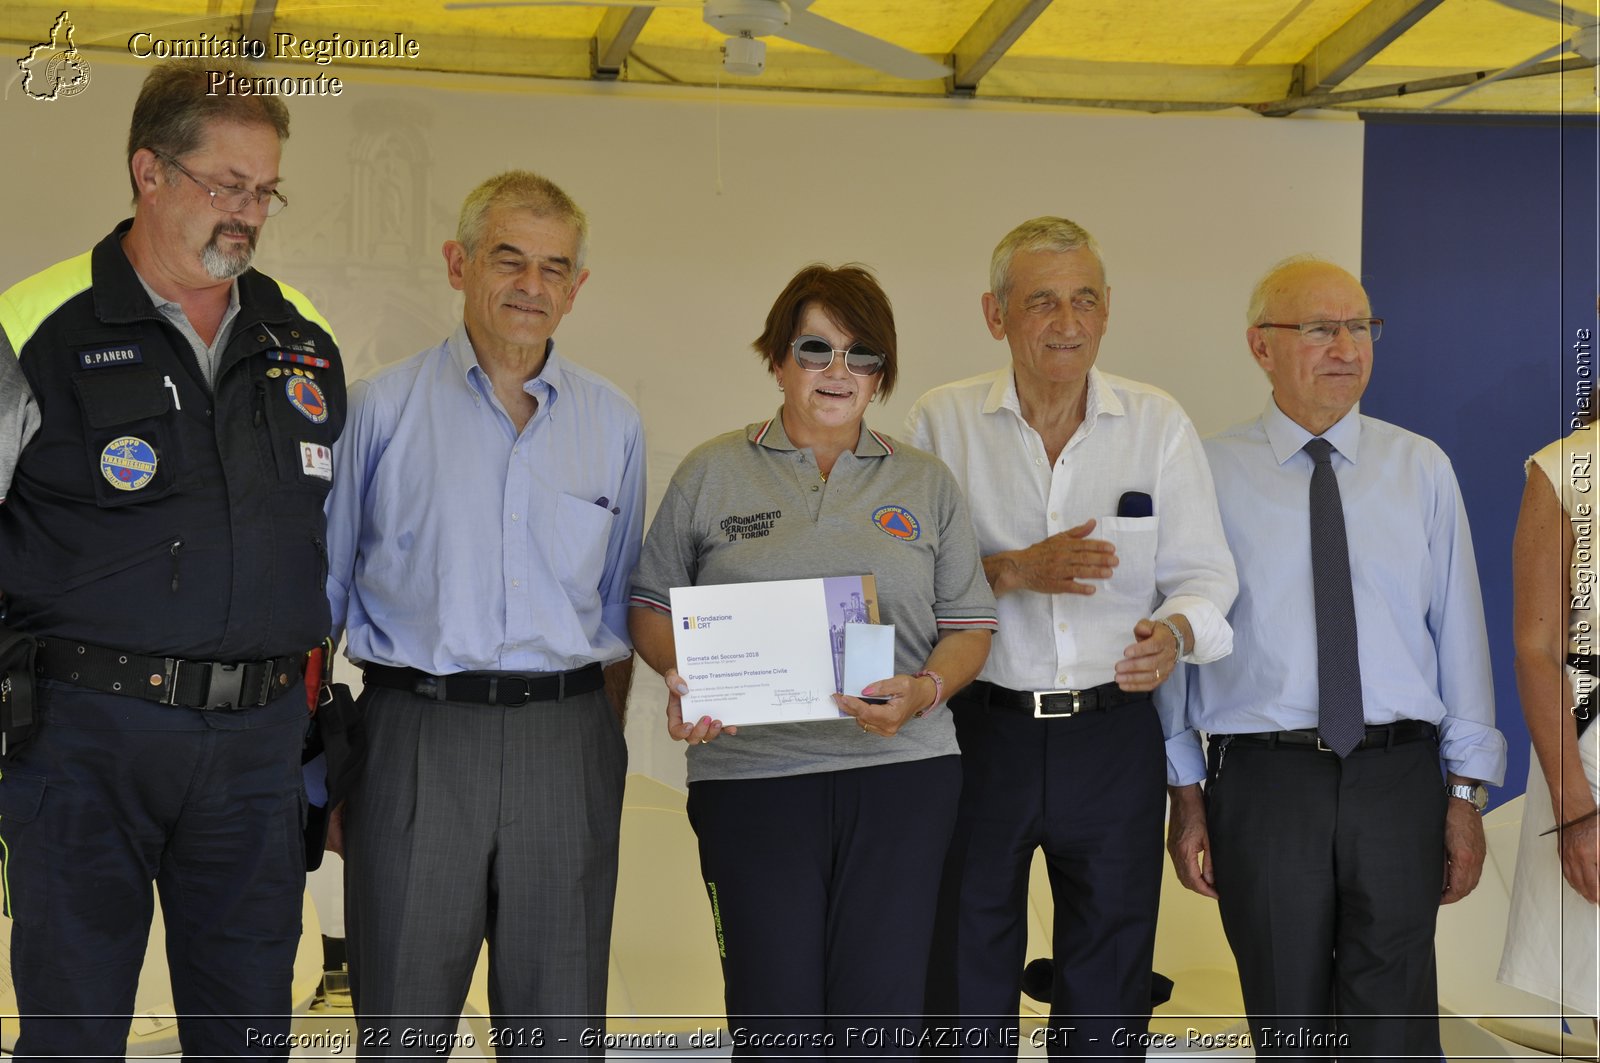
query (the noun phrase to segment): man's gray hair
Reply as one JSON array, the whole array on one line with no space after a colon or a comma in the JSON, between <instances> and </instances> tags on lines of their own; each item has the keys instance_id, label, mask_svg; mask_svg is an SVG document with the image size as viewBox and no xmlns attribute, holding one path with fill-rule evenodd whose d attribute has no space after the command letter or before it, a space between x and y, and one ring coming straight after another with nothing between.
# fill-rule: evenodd
<instances>
[{"instance_id":1,"label":"man's gray hair","mask_svg":"<svg viewBox=\"0 0 1600 1063\"><path fill-rule=\"evenodd\" d=\"M1318 265L1340 268L1337 264L1313 253L1299 253L1275 263L1257 282L1252 290L1247 308L1247 326L1253 327L1264 322L1269 300L1281 286L1280 282L1285 275L1308 266Z\"/></svg>"},{"instance_id":2,"label":"man's gray hair","mask_svg":"<svg viewBox=\"0 0 1600 1063\"><path fill-rule=\"evenodd\" d=\"M1020 224L1005 236L996 247L991 258L990 277L990 290L1004 309L1010 293L1012 263L1016 254L1043 251L1062 253L1086 249L1093 255L1100 267L1103 279L1106 273L1105 263L1098 244L1088 232L1076 223L1061 217L1041 216Z\"/></svg>"},{"instance_id":3,"label":"man's gray hair","mask_svg":"<svg viewBox=\"0 0 1600 1063\"><path fill-rule=\"evenodd\" d=\"M587 217L568 194L547 178L527 170L510 170L487 179L468 194L461 209L456 238L464 247L469 256L474 254L483 238L489 212L496 207L527 210L538 217L551 218L566 222L575 229L577 237L575 269L582 271L586 262L588 239Z\"/></svg>"}]
</instances>

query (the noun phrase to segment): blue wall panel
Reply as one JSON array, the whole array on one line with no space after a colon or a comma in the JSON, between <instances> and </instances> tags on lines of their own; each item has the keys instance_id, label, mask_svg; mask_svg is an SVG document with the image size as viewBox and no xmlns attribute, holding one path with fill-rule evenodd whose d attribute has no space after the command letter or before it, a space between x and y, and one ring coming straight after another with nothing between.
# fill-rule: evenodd
<instances>
[{"instance_id":1,"label":"blue wall panel","mask_svg":"<svg viewBox=\"0 0 1600 1063\"><path fill-rule=\"evenodd\" d=\"M1568 431L1579 369L1571 345L1580 328L1595 329L1600 272L1597 268L1597 125L1588 120L1493 123L1369 119L1366 130L1362 274L1376 315L1387 319L1362 410L1438 441L1455 464L1471 522L1488 616L1499 724L1511 747L1505 787L1493 796L1496 804L1522 793L1528 772L1528 739L1516 693L1512 651L1510 554L1526 456Z\"/></svg>"}]
</instances>

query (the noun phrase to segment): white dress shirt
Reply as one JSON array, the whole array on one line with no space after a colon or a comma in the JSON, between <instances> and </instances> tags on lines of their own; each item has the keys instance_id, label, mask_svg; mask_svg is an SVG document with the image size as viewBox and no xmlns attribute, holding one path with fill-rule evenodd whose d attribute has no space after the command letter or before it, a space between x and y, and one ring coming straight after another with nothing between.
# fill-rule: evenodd
<instances>
[{"instance_id":1,"label":"white dress shirt","mask_svg":"<svg viewBox=\"0 0 1600 1063\"><path fill-rule=\"evenodd\" d=\"M1097 524L1088 537L1113 542L1119 562L1109 580L1093 580L1094 595L1014 591L998 598L1000 628L981 678L1014 690L1086 689L1110 682L1140 619L1184 614L1196 637L1184 660L1202 664L1229 654L1233 636L1225 617L1237 591L1236 573L1219 518L1210 472L1194 427L1175 401L1162 390L1092 369L1087 378L1086 417L1052 466L1040 436L1023 418L1011 368L938 387L920 398L908 416L907 431L915 445L940 455L965 489L983 556L1023 548L1094 518ZM1119 500L1126 491L1149 494L1153 516L1117 517Z\"/></svg>"}]
</instances>

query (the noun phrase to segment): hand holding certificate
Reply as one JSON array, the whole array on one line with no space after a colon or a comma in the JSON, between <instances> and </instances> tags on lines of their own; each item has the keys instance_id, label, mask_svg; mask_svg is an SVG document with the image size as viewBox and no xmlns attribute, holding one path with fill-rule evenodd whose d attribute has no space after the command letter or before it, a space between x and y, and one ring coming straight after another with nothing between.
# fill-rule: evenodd
<instances>
[{"instance_id":1,"label":"hand holding certificate","mask_svg":"<svg viewBox=\"0 0 1600 1063\"><path fill-rule=\"evenodd\" d=\"M680 691L682 716L710 718L729 726L842 718L835 692L860 693L864 685L893 675L893 628L870 628L877 615L876 586L871 575L674 588L670 592L679 677L688 689ZM847 631L864 627L848 636L850 646L861 643L854 659L847 653Z\"/></svg>"}]
</instances>

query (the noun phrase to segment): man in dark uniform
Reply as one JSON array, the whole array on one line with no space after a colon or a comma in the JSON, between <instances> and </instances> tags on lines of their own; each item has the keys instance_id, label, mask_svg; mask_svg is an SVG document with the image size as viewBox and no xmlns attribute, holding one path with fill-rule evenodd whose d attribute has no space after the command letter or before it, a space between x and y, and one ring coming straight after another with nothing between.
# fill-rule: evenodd
<instances>
[{"instance_id":1,"label":"man in dark uniform","mask_svg":"<svg viewBox=\"0 0 1600 1063\"><path fill-rule=\"evenodd\" d=\"M21 1031L17 1055L122 1056L152 914L152 881L159 886L180 1036L186 1056L284 1055L304 880L300 754L307 718L303 657L329 630L323 502L332 481L331 446L344 422L343 370L329 328L301 294L249 268L261 226L287 202L275 189L289 115L275 98L209 96L201 63L159 65L146 79L134 110L127 152L136 213L92 249L19 283L0 298L0 581L8 630L27 633L37 651L36 707L30 733L13 728L0 769L0 841Z\"/></svg>"}]
</instances>

